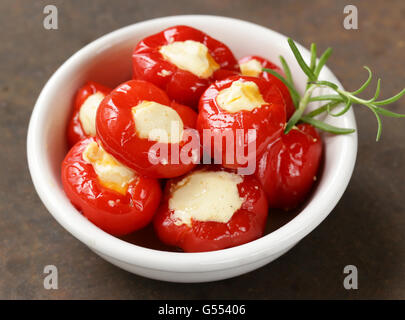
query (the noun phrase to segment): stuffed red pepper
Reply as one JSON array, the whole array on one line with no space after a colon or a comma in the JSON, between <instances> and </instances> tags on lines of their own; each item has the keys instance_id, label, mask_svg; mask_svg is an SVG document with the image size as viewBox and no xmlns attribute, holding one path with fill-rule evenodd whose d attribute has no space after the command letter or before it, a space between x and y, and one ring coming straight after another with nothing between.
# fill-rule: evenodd
<instances>
[{"instance_id":1,"label":"stuffed red pepper","mask_svg":"<svg viewBox=\"0 0 405 320\"><path fill-rule=\"evenodd\" d=\"M163 200L154 219L154 228L159 238L166 244L182 248L185 252L196 252L217 250L231 247L246 243L262 236L264 231L268 212L267 202L264 193L258 181L252 176L240 176L235 173L215 168L206 167L201 169L197 169L183 177L171 180L167 183Z\"/></svg>"},{"instance_id":2,"label":"stuffed red pepper","mask_svg":"<svg viewBox=\"0 0 405 320\"><path fill-rule=\"evenodd\" d=\"M65 192L73 204L83 215L100 228L113 235L124 235L144 227L151 221L160 201L161 191L158 181L139 176L132 170L122 164L112 156L108 154L97 140L91 137L78 142L67 154L62 164L62 181Z\"/></svg>"},{"instance_id":3,"label":"stuffed red pepper","mask_svg":"<svg viewBox=\"0 0 405 320\"><path fill-rule=\"evenodd\" d=\"M286 85L279 79L273 75L269 73L262 70L264 68L275 70L277 72L282 75L284 75L283 71L279 67L268 60L262 57L258 56L247 56L239 60L239 65L241 70L241 74L245 76L250 76L259 77L271 82L275 84L279 88L284 100L286 107L286 116L288 120L295 111L295 108L289 91Z\"/></svg>"},{"instance_id":4,"label":"stuffed red pepper","mask_svg":"<svg viewBox=\"0 0 405 320\"><path fill-rule=\"evenodd\" d=\"M96 135L96 129L95 120L98 107L103 98L110 93L111 89L93 81L90 81L78 90L75 97L73 109L73 114L69 122L67 136L69 145L72 146L79 141L84 138Z\"/></svg>"},{"instance_id":5,"label":"stuffed red pepper","mask_svg":"<svg viewBox=\"0 0 405 320\"><path fill-rule=\"evenodd\" d=\"M282 133L286 119L284 101L278 87L265 80L255 77L237 76L213 83L205 92L200 99L197 127L203 142L204 151L214 157L221 157L221 163L224 167L233 168L244 167L253 160L253 173L257 158L264 152L267 145L278 138Z\"/></svg>"},{"instance_id":6,"label":"stuffed red pepper","mask_svg":"<svg viewBox=\"0 0 405 320\"><path fill-rule=\"evenodd\" d=\"M166 91L170 98L182 103L193 107L197 107L199 98L204 91L215 78L215 73L222 69L234 71L239 71L238 63L229 48L219 41L212 38L203 32L194 28L186 26L174 26L146 38L139 42L133 53L133 70L134 78L148 81L153 83Z\"/></svg>"},{"instance_id":7,"label":"stuffed red pepper","mask_svg":"<svg viewBox=\"0 0 405 320\"><path fill-rule=\"evenodd\" d=\"M181 175L191 170L199 160L200 142L198 132L194 130L197 115L191 108L171 101L163 90L148 82L141 80L131 80L118 86L101 102L97 115L97 134L106 150L120 161L140 174L153 178L169 178Z\"/></svg>"}]
</instances>

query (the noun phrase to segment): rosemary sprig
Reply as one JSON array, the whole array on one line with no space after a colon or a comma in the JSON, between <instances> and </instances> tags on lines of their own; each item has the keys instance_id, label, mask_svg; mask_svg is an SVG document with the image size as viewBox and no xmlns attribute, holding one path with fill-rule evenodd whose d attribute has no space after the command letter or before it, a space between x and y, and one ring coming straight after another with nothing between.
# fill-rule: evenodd
<instances>
[{"instance_id":1,"label":"rosemary sprig","mask_svg":"<svg viewBox=\"0 0 405 320\"><path fill-rule=\"evenodd\" d=\"M367 100L359 98L355 94L363 91L368 85L372 76L371 71L368 67L364 67L369 73L369 78L357 91L351 92L346 91L339 88L334 84L329 82L322 81L318 81L311 83L317 85L315 84L326 86L334 90L342 98L339 100L334 100L341 103L346 101L346 105L341 112L336 114L328 113L334 116L338 116L342 115L348 111L352 104L357 104L365 106L369 108L374 114L377 120L378 127L376 141L380 140L382 128L381 115L391 117L397 118L401 118L405 117L405 115L403 114L396 113L380 107L378 107L382 105L386 105L394 102L400 99L405 93L405 89L396 95L390 98L386 99L382 101L376 101L380 93L381 81L382 80L378 79L375 93L373 98Z\"/></svg>"},{"instance_id":2,"label":"rosemary sprig","mask_svg":"<svg viewBox=\"0 0 405 320\"><path fill-rule=\"evenodd\" d=\"M292 98L296 110L287 123L285 130L286 135L298 122L303 122L311 124L321 130L336 134L348 134L354 132L355 129L339 128L313 118L325 112L332 116L339 117L346 113L354 104L366 106L372 111L377 120L378 127L376 141L380 139L382 128L381 116L385 116L397 118L403 118L405 115L390 111L381 107L392 103L400 99L405 93L404 89L392 97L383 100L377 101L380 93L381 85L381 79L378 79L374 96L370 99L366 100L356 96L363 92L370 84L373 76L371 70L367 66L363 67L368 71L368 78L358 89L352 92L346 91L340 88L334 83L327 81L317 80L322 69L332 52L332 48L327 48L317 62L317 49L314 43L311 46L311 53L310 66L305 62L297 47L290 37L288 43L299 65L308 78L307 85L304 94L301 96L295 86L289 66L284 58L280 55L280 61L284 71L285 77L273 70L264 68L263 71L270 73L280 79L288 88ZM314 90L319 87L327 87L333 90L335 94L312 96ZM315 101L323 101L327 103L305 115L305 111L309 103ZM338 113L332 113L332 110L343 104L344 106Z\"/></svg>"}]
</instances>

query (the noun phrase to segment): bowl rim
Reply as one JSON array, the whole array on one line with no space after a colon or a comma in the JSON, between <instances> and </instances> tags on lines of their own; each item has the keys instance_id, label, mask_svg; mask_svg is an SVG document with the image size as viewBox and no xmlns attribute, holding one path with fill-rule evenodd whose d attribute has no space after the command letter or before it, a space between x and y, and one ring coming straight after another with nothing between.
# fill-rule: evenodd
<instances>
[{"instance_id":1,"label":"bowl rim","mask_svg":"<svg viewBox=\"0 0 405 320\"><path fill-rule=\"evenodd\" d=\"M96 251L122 262L160 271L183 272L203 272L224 270L237 265L240 266L265 259L294 245L308 234L322 222L335 206L343 194L349 182L354 168L357 151L357 131L350 135L335 137L342 141L344 151L337 159L336 169L333 175L333 189L325 192L325 196L315 209L314 204L310 202L305 209L289 222L271 233L251 242L235 247L216 251L196 253L169 252L151 249L135 245L115 237L103 231L84 218L67 219L66 217L76 209L57 206L60 199L57 194L52 192L50 185L43 182L44 178L41 174L46 162L45 155L39 152L42 141L40 133L44 119L44 107L48 94L53 88L53 84L60 77L78 60L82 57L94 53L107 43L114 43L113 40L138 28L170 22L174 24L192 24L194 19L203 19L207 23L218 23L225 21L229 23L237 23L245 27L265 31L280 39L286 39L284 35L265 27L250 22L228 17L208 15L176 15L143 21L118 29L91 42L75 53L58 68L44 86L36 102L30 119L27 137L27 155L30 174L37 193L47 209L60 224L75 237ZM353 111L349 111L344 117L344 126L356 129L356 124ZM339 82L330 70L326 66L321 72L331 77L341 86ZM304 47L297 43L305 58L310 53ZM313 210L311 214L304 215L301 213Z\"/></svg>"}]
</instances>

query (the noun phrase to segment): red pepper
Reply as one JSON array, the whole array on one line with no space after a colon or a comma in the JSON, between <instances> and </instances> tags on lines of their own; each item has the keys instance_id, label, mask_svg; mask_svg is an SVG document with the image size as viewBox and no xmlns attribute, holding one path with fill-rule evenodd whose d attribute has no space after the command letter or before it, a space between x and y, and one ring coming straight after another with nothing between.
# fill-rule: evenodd
<instances>
[{"instance_id":1,"label":"red pepper","mask_svg":"<svg viewBox=\"0 0 405 320\"><path fill-rule=\"evenodd\" d=\"M170 199L173 195L173 190L179 187L177 184L185 177L169 180L166 186L162 202L154 218L154 227L157 234L161 241L168 245L181 248L186 252L197 252L219 250L243 244L255 240L263 235L266 223L268 212L268 208L265 194L256 178L252 176L241 176L242 181L237 186L238 193L243 200L241 207L235 211L228 222L206 221L199 221L191 218L191 225L178 223L175 213L169 206ZM206 168L202 171L210 171L219 172L219 168ZM201 170L197 169L188 175L188 176ZM218 197L217 202L224 201Z\"/></svg>"},{"instance_id":2,"label":"red pepper","mask_svg":"<svg viewBox=\"0 0 405 320\"><path fill-rule=\"evenodd\" d=\"M300 124L294 129L269 146L268 149L261 158L258 163L256 174L266 193L270 209L271 208L292 209L305 200L315 181L322 153L322 140L315 128L308 124Z\"/></svg>"},{"instance_id":3,"label":"red pepper","mask_svg":"<svg viewBox=\"0 0 405 320\"><path fill-rule=\"evenodd\" d=\"M158 181L142 177L135 175L133 180L128 184L125 191L119 192L102 184L92 164L84 160L83 153L87 146L91 143L96 142L95 138L88 138L76 143L66 156L62 164L62 181L65 192L72 203L83 215L100 228L109 233L115 235L124 235L139 229L145 226L151 221L155 211L159 204L161 196L161 190Z\"/></svg>"},{"instance_id":4,"label":"red pepper","mask_svg":"<svg viewBox=\"0 0 405 320\"><path fill-rule=\"evenodd\" d=\"M261 71L258 75L253 75L264 79L275 84L279 88L284 100L286 107L286 111L287 121L295 111L295 108L289 91L287 87L281 80L269 73ZM266 59L262 57L258 56L246 56L239 60L239 66L243 65L250 61L255 60L259 63L261 68L271 69L277 72L282 75L284 75L284 73L278 66ZM251 72L243 72L243 68L241 66L242 75L252 76Z\"/></svg>"},{"instance_id":5,"label":"red pepper","mask_svg":"<svg viewBox=\"0 0 405 320\"><path fill-rule=\"evenodd\" d=\"M178 150L180 155L185 151L191 138L186 135L186 130L198 143L197 149L199 149L199 139L198 132L186 129L194 129L197 115L192 109L188 107L175 102L172 103L164 91L152 84L142 80L131 80L120 85L116 88L104 99L99 108L96 121L97 125L97 134L106 150L121 162L143 175L153 178L169 178L178 176L184 174L192 169L199 160L191 162L183 161L181 157L172 156L172 148ZM137 129L133 115L132 108L137 106L146 101L155 102L165 106L176 112L183 123L183 134L179 143L159 142L143 137ZM167 154L160 154L160 163L154 163L149 159L154 157L151 148L158 146L163 150L167 150ZM156 121L156 118L150 120L151 122Z\"/></svg>"},{"instance_id":6,"label":"red pepper","mask_svg":"<svg viewBox=\"0 0 405 320\"><path fill-rule=\"evenodd\" d=\"M186 105L196 107L199 99L201 95L204 91L215 78L215 73L207 78L199 76L187 70L180 68L166 59L160 51L161 47L178 42L183 42L189 40L195 41L205 45L208 49L209 54L219 66L218 72L222 69L235 71L239 71L237 61L228 47L219 41L212 38L201 31L187 26L175 26L166 29L163 31L148 37L140 41L134 50L132 57L133 61L133 72L134 78L148 81L153 83L166 91L170 98Z\"/></svg>"},{"instance_id":7,"label":"red pepper","mask_svg":"<svg viewBox=\"0 0 405 320\"><path fill-rule=\"evenodd\" d=\"M79 114L80 110L84 103L88 98L94 94L99 93L105 96L110 93L111 89L93 81L89 81L82 87L77 91L74 102L73 110L73 114L68 124L67 133L67 137L69 146L72 146L79 141L90 136L90 135L86 133L81 122L79 118Z\"/></svg>"},{"instance_id":8,"label":"red pepper","mask_svg":"<svg viewBox=\"0 0 405 320\"><path fill-rule=\"evenodd\" d=\"M284 102L278 87L267 81L255 77L237 76L213 83L204 93L201 97L199 107L199 113L197 121L197 127L203 140L204 150L211 151L211 156L218 154L222 154L222 166L229 168L236 168L245 167L246 163L237 158L238 150L243 150L246 162L253 160L256 164L256 159L264 152L268 144L277 139L282 133L285 123L285 107ZM252 83L256 84L265 103L251 111L243 110L236 112L230 112L222 108L218 102L218 96L224 90L231 87L236 81ZM227 157L227 153L230 152L229 148L224 148L227 144L226 138L223 134L225 131L232 132L234 139L234 146L233 150L234 156ZM248 129L254 129L256 133L256 148L249 150L248 143L250 136ZM211 139L203 139L205 129L213 135ZM238 129L243 130L243 140L238 139ZM222 139L222 147L215 143L216 138L217 141Z\"/></svg>"}]
</instances>

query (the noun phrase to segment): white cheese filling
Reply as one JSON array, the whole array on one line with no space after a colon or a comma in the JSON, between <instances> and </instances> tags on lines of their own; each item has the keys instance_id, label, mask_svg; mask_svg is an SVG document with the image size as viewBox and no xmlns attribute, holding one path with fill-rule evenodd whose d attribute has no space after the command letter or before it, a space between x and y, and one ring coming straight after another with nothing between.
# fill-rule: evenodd
<instances>
[{"instance_id":1,"label":"white cheese filling","mask_svg":"<svg viewBox=\"0 0 405 320\"><path fill-rule=\"evenodd\" d=\"M83 129L86 134L90 136L96 136L96 115L99 105L105 96L101 92L96 92L88 97L84 102L80 108L79 115L79 119L81 123Z\"/></svg>"},{"instance_id":2,"label":"white cheese filling","mask_svg":"<svg viewBox=\"0 0 405 320\"><path fill-rule=\"evenodd\" d=\"M220 91L216 98L218 105L223 109L231 113L235 113L243 110L250 111L256 108L261 106L266 103L263 98L258 87L255 82L251 81L244 81L238 80L233 82L231 86L225 89Z\"/></svg>"},{"instance_id":3,"label":"white cheese filling","mask_svg":"<svg viewBox=\"0 0 405 320\"><path fill-rule=\"evenodd\" d=\"M185 224L191 227L192 221L211 221L223 223L229 222L235 212L242 206L244 199L240 197L237 185L242 182L243 178L237 174L221 171L197 171L188 175L175 185L171 190L172 194L169 203L169 209L174 210L173 217L176 225L180 225Z\"/></svg>"},{"instance_id":4,"label":"white cheese filling","mask_svg":"<svg viewBox=\"0 0 405 320\"><path fill-rule=\"evenodd\" d=\"M180 116L173 108L151 101L144 101L132 108L132 113L137 133L139 137L162 143L178 143L182 140L184 128L183 122Z\"/></svg>"},{"instance_id":5,"label":"white cheese filling","mask_svg":"<svg viewBox=\"0 0 405 320\"><path fill-rule=\"evenodd\" d=\"M184 41L177 41L161 47L159 51L166 60L175 65L180 69L188 71L201 78L208 78L220 67L209 53L208 48L203 44L199 42L191 40Z\"/></svg>"},{"instance_id":6,"label":"white cheese filling","mask_svg":"<svg viewBox=\"0 0 405 320\"><path fill-rule=\"evenodd\" d=\"M240 64L240 67L242 75L247 76L249 76L258 77L262 71L262 67L261 63L257 60L256 59L252 59L248 61Z\"/></svg>"},{"instance_id":7,"label":"white cheese filling","mask_svg":"<svg viewBox=\"0 0 405 320\"><path fill-rule=\"evenodd\" d=\"M82 154L84 160L92 165L97 175L99 181L103 186L116 191L122 194L125 194L127 190L128 184L132 182L136 176L135 172L131 169L122 164L95 142L89 143Z\"/></svg>"}]
</instances>

